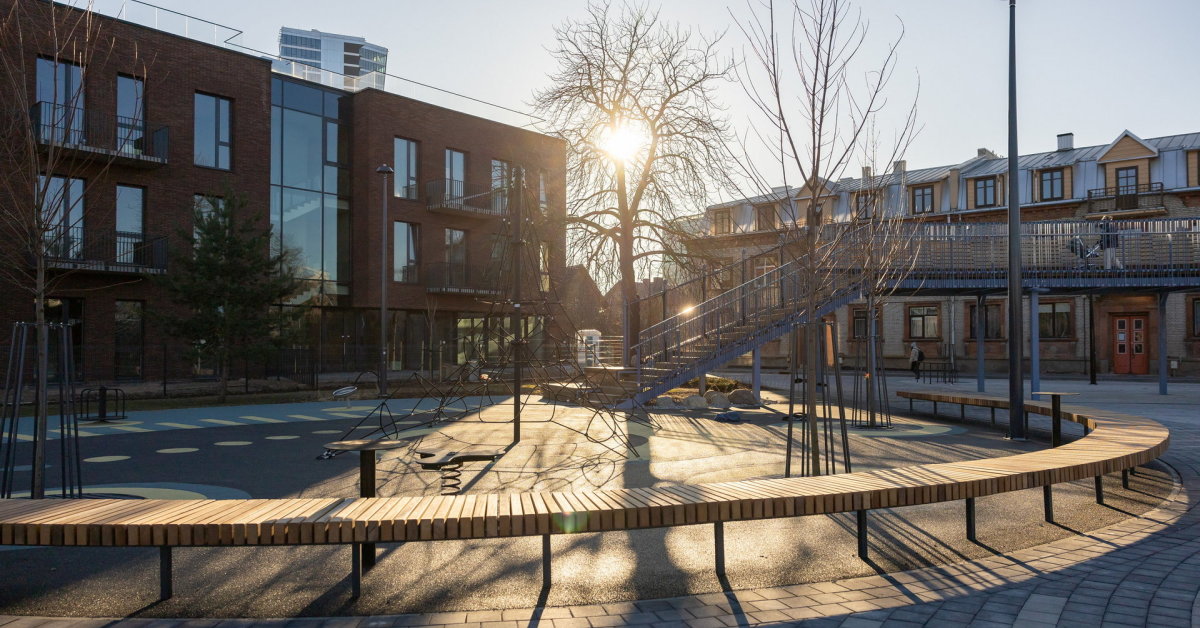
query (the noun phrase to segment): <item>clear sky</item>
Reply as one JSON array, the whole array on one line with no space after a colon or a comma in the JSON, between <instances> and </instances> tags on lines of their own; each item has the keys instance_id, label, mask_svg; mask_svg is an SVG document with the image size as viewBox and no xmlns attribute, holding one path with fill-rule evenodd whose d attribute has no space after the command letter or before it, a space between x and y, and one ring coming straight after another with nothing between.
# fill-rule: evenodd
<instances>
[{"instance_id":1,"label":"clear sky","mask_svg":"<svg viewBox=\"0 0 1200 628\"><path fill-rule=\"evenodd\" d=\"M1200 61L1200 0L1021 0L1018 6L1019 125L1021 154L1055 149L1055 134L1073 131L1077 146L1109 143L1125 128L1145 138L1200 130L1198 65ZM585 2L572 0L157 0L157 5L244 30L243 45L275 53L280 25L362 36L389 49L388 72L521 110L554 67L547 49L554 45L554 26L584 14ZM906 155L910 169L961 162L985 146L1003 155L1007 149L1007 49L1008 3L1003 0L863 0L857 4L871 28L866 57L877 57L904 25L905 33L888 103L897 117L912 99L919 74L919 135ZM730 55L741 55L746 44L733 22L747 13L745 0L648 0L660 8L662 17L710 34L725 32L722 42ZM723 91L734 127L744 128L759 121L732 84ZM121 0L96 0L97 8L108 13ZM498 111L494 117L512 122ZM881 125L886 135L888 118Z\"/></svg>"}]
</instances>

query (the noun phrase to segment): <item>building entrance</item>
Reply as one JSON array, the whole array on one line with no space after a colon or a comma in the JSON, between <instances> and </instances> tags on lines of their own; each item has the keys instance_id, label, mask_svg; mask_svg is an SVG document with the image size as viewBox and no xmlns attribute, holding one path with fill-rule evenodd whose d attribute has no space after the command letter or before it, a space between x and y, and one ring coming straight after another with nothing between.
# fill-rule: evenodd
<instances>
[{"instance_id":1,"label":"building entrance","mask_svg":"<svg viewBox=\"0 0 1200 628\"><path fill-rule=\"evenodd\" d=\"M1148 315L1113 315L1112 320L1112 339L1113 373L1118 374L1148 374L1148 369L1147 339Z\"/></svg>"}]
</instances>

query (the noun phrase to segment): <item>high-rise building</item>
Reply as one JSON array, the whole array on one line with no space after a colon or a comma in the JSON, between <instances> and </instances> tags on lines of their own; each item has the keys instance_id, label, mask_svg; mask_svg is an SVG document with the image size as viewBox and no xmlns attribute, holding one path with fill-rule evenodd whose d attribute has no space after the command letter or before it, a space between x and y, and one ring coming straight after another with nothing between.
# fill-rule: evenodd
<instances>
[{"instance_id":1,"label":"high-rise building","mask_svg":"<svg viewBox=\"0 0 1200 628\"><path fill-rule=\"evenodd\" d=\"M383 88L383 74L386 70L387 49L370 43L361 37L328 33L317 30L303 30L284 26L280 31L279 44L279 55L282 60L307 67L293 67L292 75L317 81L304 73L319 74L318 69L353 77L371 76L369 87Z\"/></svg>"}]
</instances>

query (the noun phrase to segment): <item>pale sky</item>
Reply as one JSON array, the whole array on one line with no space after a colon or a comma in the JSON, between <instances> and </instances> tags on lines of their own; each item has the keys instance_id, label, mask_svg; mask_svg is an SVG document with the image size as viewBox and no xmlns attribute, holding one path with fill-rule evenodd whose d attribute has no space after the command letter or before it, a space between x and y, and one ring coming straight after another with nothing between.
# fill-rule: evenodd
<instances>
[{"instance_id":1,"label":"pale sky","mask_svg":"<svg viewBox=\"0 0 1200 628\"><path fill-rule=\"evenodd\" d=\"M1200 0L1022 0L1018 4L1019 137L1021 154L1054 150L1056 133L1074 132L1076 146L1107 144L1126 128L1145 138L1200 130L1198 64L1200 60ZM584 16L585 2L574 0L202 0L159 0L154 4L242 30L245 46L276 53L280 25L360 36L389 49L388 72L524 111L534 90L544 86L554 66L547 49L554 45L554 27L567 19ZM872 27L865 58L875 58L898 33L901 20L906 30L889 97L890 110L898 117L912 99L919 72L919 123L923 129L906 155L909 169L962 162L984 146L1004 155L1007 149L1007 51L1008 3L1003 0L864 0L856 3ZM726 32L722 42L730 55L741 54L746 44L731 15L744 17L748 7L742 0L649 0L648 5L661 7L661 17L708 34ZM740 89L731 84L723 91L734 127L759 123L758 114L743 102ZM460 108L512 123L515 117L465 104ZM107 13L122 0L96 0L97 9ZM881 125L885 136L890 121L886 116ZM857 164L845 173L857 175Z\"/></svg>"}]
</instances>

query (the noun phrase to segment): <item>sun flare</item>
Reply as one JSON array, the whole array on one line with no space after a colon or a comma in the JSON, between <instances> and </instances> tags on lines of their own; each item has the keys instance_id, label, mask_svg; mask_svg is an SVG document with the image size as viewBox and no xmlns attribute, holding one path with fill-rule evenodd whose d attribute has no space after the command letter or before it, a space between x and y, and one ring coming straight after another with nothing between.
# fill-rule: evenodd
<instances>
[{"instance_id":1,"label":"sun flare","mask_svg":"<svg viewBox=\"0 0 1200 628\"><path fill-rule=\"evenodd\" d=\"M633 160L649 141L642 132L628 125L617 125L607 129L601 141L601 149L614 159L627 162Z\"/></svg>"}]
</instances>

